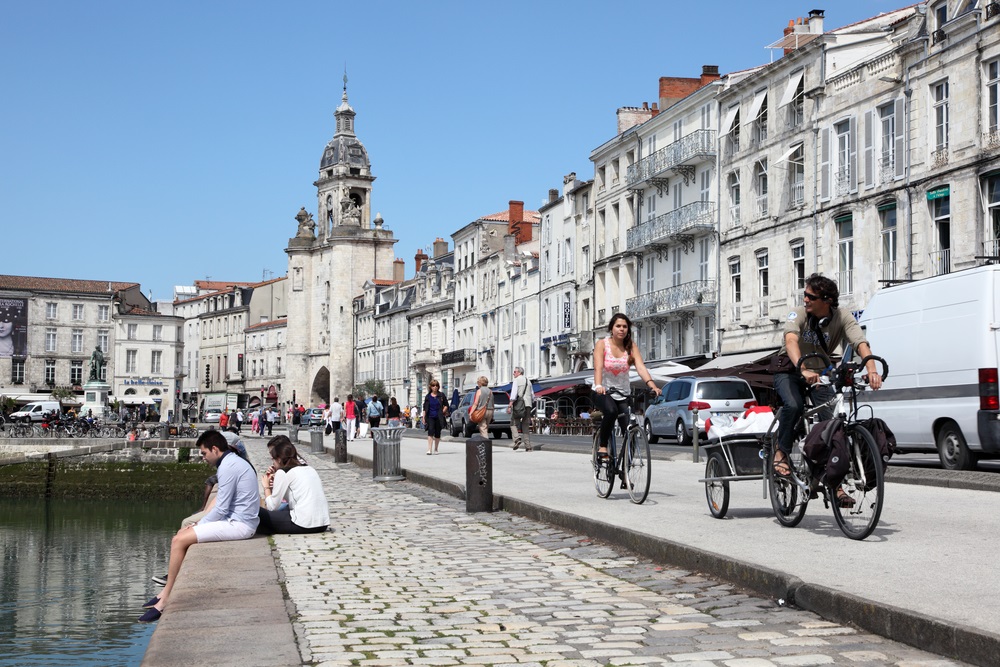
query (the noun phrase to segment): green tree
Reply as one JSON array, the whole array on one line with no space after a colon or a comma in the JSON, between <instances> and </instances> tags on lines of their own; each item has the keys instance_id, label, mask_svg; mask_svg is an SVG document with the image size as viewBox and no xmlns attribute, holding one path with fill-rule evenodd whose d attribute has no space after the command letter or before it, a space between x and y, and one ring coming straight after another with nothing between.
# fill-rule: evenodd
<instances>
[{"instance_id":1,"label":"green tree","mask_svg":"<svg viewBox=\"0 0 1000 667\"><path fill-rule=\"evenodd\" d=\"M355 386L352 392L356 398L363 400L369 396L374 396L385 397L387 393L384 382L377 379L370 379L359 385Z\"/></svg>"},{"instance_id":2,"label":"green tree","mask_svg":"<svg viewBox=\"0 0 1000 667\"><path fill-rule=\"evenodd\" d=\"M59 386L51 389L51 397L61 402L67 399L75 398L76 395L72 388L67 386Z\"/></svg>"}]
</instances>

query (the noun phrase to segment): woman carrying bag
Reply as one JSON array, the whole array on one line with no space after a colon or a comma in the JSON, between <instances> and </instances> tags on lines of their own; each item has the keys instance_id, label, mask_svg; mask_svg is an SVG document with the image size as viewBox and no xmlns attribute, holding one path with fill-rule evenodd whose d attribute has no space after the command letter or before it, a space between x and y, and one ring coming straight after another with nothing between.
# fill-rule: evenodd
<instances>
[{"instance_id":1,"label":"woman carrying bag","mask_svg":"<svg viewBox=\"0 0 1000 667\"><path fill-rule=\"evenodd\" d=\"M488 428L493 419L495 407L492 391L487 387L488 383L488 379L484 376L480 376L477 382L478 387L474 399L470 408L470 418L477 424L480 435L485 438L489 438Z\"/></svg>"}]
</instances>

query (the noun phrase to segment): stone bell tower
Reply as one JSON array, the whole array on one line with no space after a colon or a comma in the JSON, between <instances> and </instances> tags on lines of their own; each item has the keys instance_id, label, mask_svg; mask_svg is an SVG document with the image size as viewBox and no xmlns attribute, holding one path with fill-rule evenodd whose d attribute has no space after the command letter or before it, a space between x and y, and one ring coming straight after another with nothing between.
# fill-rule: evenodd
<instances>
[{"instance_id":1,"label":"stone bell tower","mask_svg":"<svg viewBox=\"0 0 1000 667\"><path fill-rule=\"evenodd\" d=\"M303 208L296 217L297 233L288 243L288 330L286 381L300 403L308 406L329 403L336 395L343 399L355 384L354 326L352 300L370 279L392 279L395 239L391 231L384 229L381 217L372 218L371 196L373 183L367 151L355 134L355 112L348 102L345 74L342 101L335 111L336 127L334 136L325 146L321 159L318 178L313 184L317 189L317 220Z\"/></svg>"}]
</instances>

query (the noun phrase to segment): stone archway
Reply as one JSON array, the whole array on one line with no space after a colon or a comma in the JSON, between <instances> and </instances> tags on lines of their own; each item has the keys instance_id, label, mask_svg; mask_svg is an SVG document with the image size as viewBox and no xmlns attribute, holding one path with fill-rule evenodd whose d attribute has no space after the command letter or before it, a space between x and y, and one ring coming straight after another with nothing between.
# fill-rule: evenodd
<instances>
[{"instance_id":1,"label":"stone archway","mask_svg":"<svg viewBox=\"0 0 1000 667\"><path fill-rule=\"evenodd\" d=\"M309 406L314 407L323 404L329 405L330 401L330 373L327 367L323 366L317 373L313 380Z\"/></svg>"}]
</instances>

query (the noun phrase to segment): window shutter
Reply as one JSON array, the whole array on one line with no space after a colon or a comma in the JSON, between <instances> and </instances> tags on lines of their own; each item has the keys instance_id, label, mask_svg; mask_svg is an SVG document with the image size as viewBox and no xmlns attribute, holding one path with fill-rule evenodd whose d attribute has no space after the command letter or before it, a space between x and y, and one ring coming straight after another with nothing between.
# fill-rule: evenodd
<instances>
[{"instance_id":1,"label":"window shutter","mask_svg":"<svg viewBox=\"0 0 1000 667\"><path fill-rule=\"evenodd\" d=\"M874 186L873 142L873 114L871 110L864 113L864 181L866 189Z\"/></svg>"},{"instance_id":2,"label":"window shutter","mask_svg":"<svg viewBox=\"0 0 1000 667\"><path fill-rule=\"evenodd\" d=\"M830 145L830 128L823 128L821 132L821 192L820 199L825 200L830 200L831 182Z\"/></svg>"},{"instance_id":3,"label":"window shutter","mask_svg":"<svg viewBox=\"0 0 1000 667\"><path fill-rule=\"evenodd\" d=\"M849 140L850 144L849 165L849 191L853 193L857 192L858 188L857 163L857 137L856 118L852 117L849 120Z\"/></svg>"},{"instance_id":4,"label":"window shutter","mask_svg":"<svg viewBox=\"0 0 1000 667\"><path fill-rule=\"evenodd\" d=\"M894 147L895 163L894 178L898 180L904 178L908 157L906 151L904 134L903 130L906 126L904 119L904 101L902 97L895 100L894 109L895 126Z\"/></svg>"}]
</instances>

